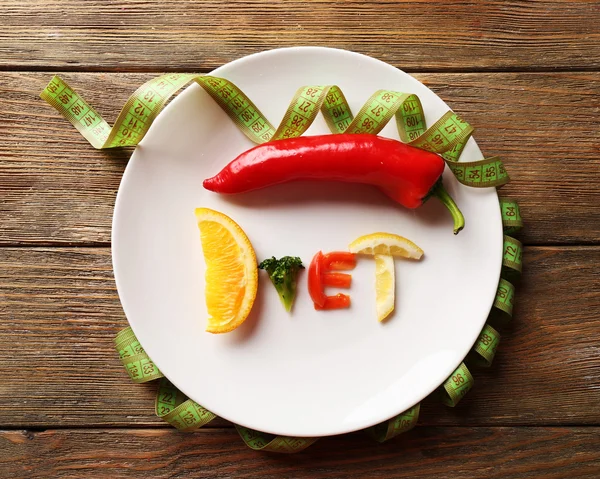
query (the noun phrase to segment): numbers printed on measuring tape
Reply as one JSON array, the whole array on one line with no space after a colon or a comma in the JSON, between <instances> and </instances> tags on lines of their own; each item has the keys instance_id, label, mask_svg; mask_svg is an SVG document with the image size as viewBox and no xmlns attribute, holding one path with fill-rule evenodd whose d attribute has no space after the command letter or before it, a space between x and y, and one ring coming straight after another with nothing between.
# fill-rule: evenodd
<instances>
[{"instance_id":1,"label":"numbers printed on measuring tape","mask_svg":"<svg viewBox=\"0 0 600 479\"><path fill-rule=\"evenodd\" d=\"M445 404L451 407L456 406L461 399L472 387L474 383L473 377L463 362L452 374L442 385L442 399Z\"/></svg>"}]
</instances>

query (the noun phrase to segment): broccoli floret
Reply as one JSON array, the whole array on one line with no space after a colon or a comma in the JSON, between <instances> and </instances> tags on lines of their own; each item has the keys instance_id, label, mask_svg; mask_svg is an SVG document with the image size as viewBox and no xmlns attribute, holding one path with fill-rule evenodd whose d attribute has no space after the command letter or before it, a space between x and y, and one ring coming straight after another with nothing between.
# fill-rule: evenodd
<instances>
[{"instance_id":1,"label":"broccoli floret","mask_svg":"<svg viewBox=\"0 0 600 479\"><path fill-rule=\"evenodd\" d=\"M291 311L296 293L297 281L297 277L300 269L305 269L299 257L285 256L277 260L275 257L263 260L258 267L267 271L272 282L278 293L282 303L287 311Z\"/></svg>"}]
</instances>

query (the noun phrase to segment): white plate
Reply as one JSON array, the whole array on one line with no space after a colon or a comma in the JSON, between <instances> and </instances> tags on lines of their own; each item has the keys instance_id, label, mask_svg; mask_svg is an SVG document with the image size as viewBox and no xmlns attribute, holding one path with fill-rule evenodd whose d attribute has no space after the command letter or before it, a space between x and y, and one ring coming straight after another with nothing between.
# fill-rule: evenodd
<instances>
[{"instance_id":1,"label":"white plate","mask_svg":"<svg viewBox=\"0 0 600 479\"><path fill-rule=\"evenodd\" d=\"M464 212L466 227L457 237L452 234L452 219L443 206L433 199L414 212L396 205L371 187L342 184L294 183L234 197L222 197L202 189L202 182L252 144L199 86L191 85L160 114L128 163L118 194L113 221L113 263L118 290L125 313L137 337L163 373L184 393L222 418L265 432L294 436L318 436L340 434L374 425L402 412L426 397L451 374L469 351L484 324L494 298L501 267L502 232L500 212L495 188L480 190L460 186L446 170L445 185ZM426 251L422 262L396 261L397 303L395 316L383 325L375 320L374 261L361 258L353 274L351 310L314 312L303 272L293 316L286 313L266 275L261 272L258 296L250 317L238 330L221 336L204 332L207 315L204 299L204 263L194 212L195 207L209 207L226 213L242 226L252 242L259 260L268 256L299 255L306 265L317 251L344 250L357 236L383 230L409 237ZM233 62L212 72L235 82L276 125L299 86L339 84L355 112L379 88L419 94L429 125L450 108L430 90L409 75L378 60L350 52L323 48L290 48L259 53ZM480 160L482 156L474 140L470 140L460 161ZM321 115L307 134L329 133ZM380 134L399 138L393 120Z\"/></svg>"}]
</instances>

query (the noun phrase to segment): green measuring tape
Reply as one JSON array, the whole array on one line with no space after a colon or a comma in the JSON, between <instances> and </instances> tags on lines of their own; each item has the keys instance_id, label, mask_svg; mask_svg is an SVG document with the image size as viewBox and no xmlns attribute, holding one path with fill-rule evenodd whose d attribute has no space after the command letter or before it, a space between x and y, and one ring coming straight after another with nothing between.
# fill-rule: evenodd
<instances>
[{"instance_id":1,"label":"green measuring tape","mask_svg":"<svg viewBox=\"0 0 600 479\"><path fill-rule=\"evenodd\" d=\"M213 420L216 416L212 413L184 395L167 380L164 378L160 381L155 403L155 411L156 415L183 432L190 432L199 428Z\"/></svg>"},{"instance_id":2,"label":"green measuring tape","mask_svg":"<svg viewBox=\"0 0 600 479\"><path fill-rule=\"evenodd\" d=\"M476 364L487 367L491 366L493 360L500 341L500 334L491 325L486 324L475 344L473 351L477 353Z\"/></svg>"},{"instance_id":3,"label":"green measuring tape","mask_svg":"<svg viewBox=\"0 0 600 479\"><path fill-rule=\"evenodd\" d=\"M501 211L505 234L514 234L519 232L523 226L518 203L514 200L509 198L504 197L500 199Z\"/></svg>"},{"instance_id":4,"label":"green measuring tape","mask_svg":"<svg viewBox=\"0 0 600 479\"><path fill-rule=\"evenodd\" d=\"M139 383L147 382L164 376L150 359L130 328L126 328L120 332L115 338L115 347L130 377L134 382Z\"/></svg>"},{"instance_id":5,"label":"green measuring tape","mask_svg":"<svg viewBox=\"0 0 600 479\"><path fill-rule=\"evenodd\" d=\"M156 117L172 96L185 85L193 81L202 87L251 141L258 144L274 140L297 137L305 133L320 111L332 133L379 133L394 116L401 141L441 155L459 182L470 187L499 187L510 180L500 159L493 157L474 162L457 162L473 131L472 127L451 110L427 128L421 100L414 94L382 90L375 92L354 117L339 86L304 86L297 91L278 127L274 128L251 100L234 83L222 78L192 74L168 74L150 80L136 90L126 102L112 128L94 109L58 76L53 77L40 96L72 123L94 148L100 149L136 145L142 140ZM133 382L141 383L160 379L155 405L156 414L177 429L187 432L193 431L207 424L215 418L214 414L184 395L164 377L146 353L130 328L126 328L115 337L115 347L124 366ZM511 319L515 286L507 280L516 281L522 270L522 243L508 235L517 233L523 226L518 205L514 200L503 198L500 202L504 232L503 270L489 321L499 315ZM314 443L318 438L299 438L271 435L236 425L236 429L248 447L257 450L288 453L299 452ZM367 433L377 441L383 442L413 428L418 420L420 408L419 403L395 417L367 429ZM474 380L464 361L440 387L442 401L453 408L473 386ZM501 335L487 322L466 361L473 357L473 362L485 366L491 366Z\"/></svg>"},{"instance_id":6,"label":"green measuring tape","mask_svg":"<svg viewBox=\"0 0 600 479\"><path fill-rule=\"evenodd\" d=\"M474 380L470 372L464 363L461 363L458 367L442 385L442 401L447 405L454 408L458 403L474 385Z\"/></svg>"},{"instance_id":7,"label":"green measuring tape","mask_svg":"<svg viewBox=\"0 0 600 479\"><path fill-rule=\"evenodd\" d=\"M417 425L420 409L420 403L387 421L385 421L369 428L365 430L372 438L381 443L386 441L402 433L410 430Z\"/></svg>"},{"instance_id":8,"label":"green measuring tape","mask_svg":"<svg viewBox=\"0 0 600 479\"><path fill-rule=\"evenodd\" d=\"M496 157L468 163L456 163L474 129L453 111L447 112L428 129L421 102L417 95L384 90L375 92L354 117L341 89L337 86L305 86L297 91L277 129L276 130L256 106L235 84L223 78L192 74L169 74L152 79L140 87L126 102L112 128L91 106L58 76L53 77L40 96L56 109L79 130L92 146L98 149L137 145L143 138L158 114L172 96L185 85L193 81L203 88L251 141L258 144L274 140L297 137L305 133L320 111L332 133L379 133L394 116L400 138L410 145L440 154L447 162L459 182L472 187L498 187L508 182L509 178L500 160Z\"/></svg>"}]
</instances>

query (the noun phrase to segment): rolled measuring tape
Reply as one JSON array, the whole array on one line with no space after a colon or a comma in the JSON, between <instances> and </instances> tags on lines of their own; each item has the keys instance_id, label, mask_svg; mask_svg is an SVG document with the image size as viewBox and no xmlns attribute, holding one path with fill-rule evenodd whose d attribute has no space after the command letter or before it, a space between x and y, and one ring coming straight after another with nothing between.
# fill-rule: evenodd
<instances>
[{"instance_id":1,"label":"rolled measuring tape","mask_svg":"<svg viewBox=\"0 0 600 479\"><path fill-rule=\"evenodd\" d=\"M276 130L251 100L233 83L223 78L192 74L169 74L152 79L140 87L126 102L112 128L97 112L60 77L54 76L40 96L56 109L77 128L93 147L100 149L137 145L145 135L156 117L169 100L180 88L193 81L203 88L251 141L258 144L273 140L301 136L310 126L320 111L332 133L379 133L394 116L401 140L413 146L440 154L449 165L459 182L471 187L499 187L510 180L501 161L495 157L467 163L456 163L473 131L472 127L454 112L449 111L427 129L421 102L417 95L384 90L375 92L354 117L341 89L335 85L302 87L297 91Z\"/></svg>"},{"instance_id":2,"label":"rolled measuring tape","mask_svg":"<svg viewBox=\"0 0 600 479\"><path fill-rule=\"evenodd\" d=\"M60 77L54 76L40 96L70 121L94 148L100 149L138 145L156 117L172 96L185 85L193 81L201 86L251 141L258 144L273 140L296 137L305 133L320 112L332 133L378 133L394 117L399 135L403 142L441 155L459 182L470 187L499 187L510 181L501 159L493 157L473 162L457 162L474 129L454 112L448 111L428 129L420 99L415 94L381 90L374 93L354 116L339 86L306 86L298 89L278 127L274 127L250 99L235 84L224 78L193 74L166 74L150 80L138 88L126 102L112 127L79 95ZM133 381L139 383L160 379L155 406L156 414L181 431L194 431L212 421L216 416L184 395L167 380L148 356L130 328L126 328L115 337L115 347L126 370ZM510 236L521 230L522 222L518 205L513 199L500 199L500 207L505 234L502 275L490 317L496 312L511 318L515 286L504 277L515 280L522 271L522 244ZM299 452L314 443L319 438L297 438L271 435L236 425L236 429L247 446L255 450L290 453ZM420 408L419 403L395 417L367 429L367 433L380 443L414 428L418 420ZM439 388L444 403L454 408L475 382L464 361ZM471 357L476 357L477 364L491 366L501 335L487 322L473 347Z\"/></svg>"}]
</instances>

